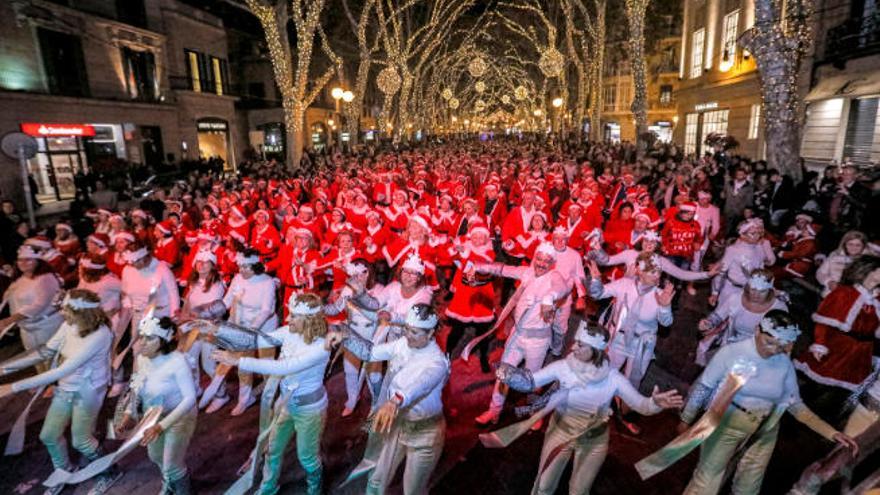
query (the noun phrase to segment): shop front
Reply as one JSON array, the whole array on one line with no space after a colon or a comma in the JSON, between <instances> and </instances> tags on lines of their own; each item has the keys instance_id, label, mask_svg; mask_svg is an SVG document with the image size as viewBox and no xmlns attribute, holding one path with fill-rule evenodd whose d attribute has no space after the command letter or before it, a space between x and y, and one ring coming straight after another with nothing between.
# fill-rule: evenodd
<instances>
[{"instance_id":1,"label":"shop front","mask_svg":"<svg viewBox=\"0 0 880 495\"><path fill-rule=\"evenodd\" d=\"M218 158L224 161L224 168L229 169L231 166L228 159L229 127L228 121L215 118L206 118L197 121L198 141L199 158L209 159Z\"/></svg>"},{"instance_id":2,"label":"shop front","mask_svg":"<svg viewBox=\"0 0 880 495\"><path fill-rule=\"evenodd\" d=\"M126 144L122 124L68 124L46 123L22 123L21 131L37 139L38 153L28 161L28 171L36 184L36 195L41 204L74 198L76 193L75 178L77 174L86 174L92 171L99 172L126 158Z\"/></svg>"}]
</instances>

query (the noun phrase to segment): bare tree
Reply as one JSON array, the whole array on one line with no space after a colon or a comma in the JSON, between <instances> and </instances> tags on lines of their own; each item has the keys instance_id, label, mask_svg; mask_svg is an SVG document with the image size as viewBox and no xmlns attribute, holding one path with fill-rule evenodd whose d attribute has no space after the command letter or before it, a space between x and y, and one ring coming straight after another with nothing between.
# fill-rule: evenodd
<instances>
[{"instance_id":1,"label":"bare tree","mask_svg":"<svg viewBox=\"0 0 880 495\"><path fill-rule=\"evenodd\" d=\"M643 136L647 131L648 125L647 110L647 85L644 35L645 31L645 14L649 0L626 0L625 5L626 14L629 31L628 43L629 49L629 58L634 86L634 96L631 108L636 124L636 133L637 147L639 154L644 153L646 146Z\"/></svg>"}]
</instances>

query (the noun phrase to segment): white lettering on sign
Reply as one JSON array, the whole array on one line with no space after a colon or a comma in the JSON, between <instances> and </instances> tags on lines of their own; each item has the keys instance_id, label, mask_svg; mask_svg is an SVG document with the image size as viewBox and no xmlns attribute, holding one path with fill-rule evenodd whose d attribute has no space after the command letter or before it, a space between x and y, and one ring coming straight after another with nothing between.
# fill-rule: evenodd
<instances>
[{"instance_id":1,"label":"white lettering on sign","mask_svg":"<svg viewBox=\"0 0 880 495\"><path fill-rule=\"evenodd\" d=\"M51 137L74 136L95 136L95 130L92 125L84 124L54 124L32 123L21 123L22 132L34 137Z\"/></svg>"},{"instance_id":2,"label":"white lettering on sign","mask_svg":"<svg viewBox=\"0 0 880 495\"><path fill-rule=\"evenodd\" d=\"M703 103L697 104L695 106L695 111L702 111L707 110L714 109L718 108L718 103L716 102L707 102Z\"/></svg>"}]
</instances>

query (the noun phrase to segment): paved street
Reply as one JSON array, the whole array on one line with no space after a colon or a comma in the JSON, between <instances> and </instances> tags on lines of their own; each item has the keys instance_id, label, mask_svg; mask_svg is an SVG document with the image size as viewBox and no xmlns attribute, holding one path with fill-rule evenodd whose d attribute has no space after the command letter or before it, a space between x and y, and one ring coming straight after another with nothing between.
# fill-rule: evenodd
<instances>
[{"instance_id":1,"label":"paved street","mask_svg":"<svg viewBox=\"0 0 880 495\"><path fill-rule=\"evenodd\" d=\"M448 429L444 455L435 473L432 493L443 494L486 493L509 494L527 494L536 473L542 435L533 432L504 450L487 450L479 444L473 418L485 408L492 386L491 375L482 374L475 359L468 363L457 360L453 366L453 378L446 397ZM631 465L673 437L677 417L669 412L655 417L642 419L643 433L636 437L624 432L612 421L611 450L592 492L598 494L626 493L655 494L680 493L687 482L697 457L693 454L669 470L646 482L641 481ZM256 436L258 411L255 406L238 418L229 417L230 405L215 414L201 415L188 458L197 494L221 494L234 480L233 473L245 460ZM327 427L323 437L326 487L329 493L356 494L363 492L363 480L341 490L336 487L360 458L366 438L360 427L366 412L365 404L349 419L339 419L344 393L342 369L336 369L327 383L330 396ZM696 319L706 301L702 291L695 298L683 294L677 304L675 324L671 330L662 334L658 346L658 358L648 374L645 391L658 382L663 389L673 385L683 390L700 370L691 364L696 341ZM786 418L764 487L767 494L785 493L804 467L829 448L826 443L790 418ZM51 471L49 459L37 437L42 415L49 401L43 400L31 420L24 455L3 459L3 468L0 472L0 494L42 494L39 484ZM147 460L145 449L139 449L121 462L126 475L112 492L136 495L157 493L160 486L157 469ZM304 474L290 450L283 478L283 493L301 493L304 489ZM19 395L0 410L1 423L8 426L29 396ZM65 493L85 494L87 484ZM112 402L104 406L105 417L112 411ZM3 355L12 352L8 340ZM501 349L496 347L494 358L499 358Z\"/></svg>"}]
</instances>

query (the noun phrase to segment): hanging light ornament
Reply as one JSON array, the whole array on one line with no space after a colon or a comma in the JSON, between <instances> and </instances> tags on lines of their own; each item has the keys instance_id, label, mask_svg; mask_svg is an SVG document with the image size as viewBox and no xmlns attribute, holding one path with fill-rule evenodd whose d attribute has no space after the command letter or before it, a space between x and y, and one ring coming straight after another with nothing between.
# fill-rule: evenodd
<instances>
[{"instance_id":1,"label":"hanging light ornament","mask_svg":"<svg viewBox=\"0 0 880 495\"><path fill-rule=\"evenodd\" d=\"M475 89L478 93L482 93L485 91L486 87L485 83L482 81L477 81L475 85Z\"/></svg>"},{"instance_id":2,"label":"hanging light ornament","mask_svg":"<svg viewBox=\"0 0 880 495\"><path fill-rule=\"evenodd\" d=\"M528 91L524 86L520 85L515 88L514 92L514 96L518 101L522 101L528 98Z\"/></svg>"},{"instance_id":3,"label":"hanging light ornament","mask_svg":"<svg viewBox=\"0 0 880 495\"><path fill-rule=\"evenodd\" d=\"M468 70L471 76L475 78L482 77L488 69L488 65L482 56L478 56L470 62L468 66Z\"/></svg>"},{"instance_id":4,"label":"hanging light ornament","mask_svg":"<svg viewBox=\"0 0 880 495\"><path fill-rule=\"evenodd\" d=\"M450 108L454 110L458 108L460 103L458 99L453 97L449 100L448 105Z\"/></svg>"},{"instance_id":5,"label":"hanging light ornament","mask_svg":"<svg viewBox=\"0 0 880 495\"><path fill-rule=\"evenodd\" d=\"M485 109L486 105L484 101L480 99L475 102L475 109L477 112L481 112Z\"/></svg>"},{"instance_id":6,"label":"hanging light ornament","mask_svg":"<svg viewBox=\"0 0 880 495\"><path fill-rule=\"evenodd\" d=\"M509 95L505 94L501 96L501 100L503 104L508 105L511 103L511 99Z\"/></svg>"},{"instance_id":7,"label":"hanging light ornament","mask_svg":"<svg viewBox=\"0 0 880 495\"><path fill-rule=\"evenodd\" d=\"M401 84L401 79L396 70L392 67L387 67L378 74L376 79L377 85L382 92L387 96L391 96L397 93Z\"/></svg>"},{"instance_id":8,"label":"hanging light ornament","mask_svg":"<svg viewBox=\"0 0 880 495\"><path fill-rule=\"evenodd\" d=\"M565 62L563 55L553 47L550 47L542 52L538 62L539 68L546 77L557 77L563 70Z\"/></svg>"},{"instance_id":9,"label":"hanging light ornament","mask_svg":"<svg viewBox=\"0 0 880 495\"><path fill-rule=\"evenodd\" d=\"M451 89L450 88L446 88L442 91L441 95L443 99L448 101L453 97L453 93Z\"/></svg>"}]
</instances>

